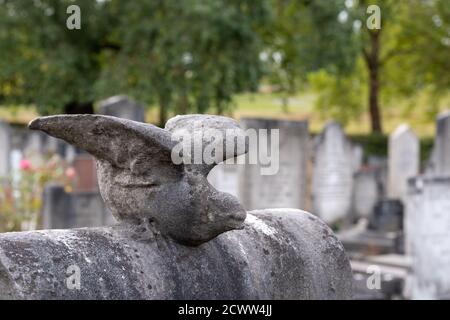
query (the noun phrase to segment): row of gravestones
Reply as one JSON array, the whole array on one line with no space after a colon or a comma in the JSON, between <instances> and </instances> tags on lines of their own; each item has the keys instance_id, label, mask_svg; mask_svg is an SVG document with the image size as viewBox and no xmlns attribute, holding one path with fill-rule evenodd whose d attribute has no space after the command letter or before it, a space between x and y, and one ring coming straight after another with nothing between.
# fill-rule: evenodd
<instances>
[{"instance_id":1,"label":"row of gravestones","mask_svg":"<svg viewBox=\"0 0 450 320\"><path fill-rule=\"evenodd\" d=\"M261 165L247 164L243 165L221 164L215 167L208 177L210 183L220 190L237 196L248 210L266 208L290 207L310 210L323 219L327 223L331 224L356 218L369 216L376 202L384 196L383 190L386 183L385 169L385 162L376 158L369 158L369 166L363 166L363 150L361 146L352 143L346 138L340 125L335 122L329 122L322 133L313 139L310 137L307 121L292 121L265 119L241 119L241 124L244 129L279 129L279 171L273 175L261 175ZM270 138L266 149L270 149ZM249 147L257 148L259 144Z\"/></svg>"},{"instance_id":2,"label":"row of gravestones","mask_svg":"<svg viewBox=\"0 0 450 320\"><path fill-rule=\"evenodd\" d=\"M361 147L353 145L347 140L340 126L333 122L329 123L321 134L312 141L309 136L307 122L300 122L260 119L242 119L243 128L266 129L280 129L280 171L274 176L262 176L258 165L235 166L226 164L217 166L208 178L217 189L236 195L247 209L286 207L309 209L330 224L344 220L353 221L357 218L366 218L370 220L369 229L378 231L365 234L366 248L376 243L405 253L412 258L412 275L408 282L406 296L414 298L450 298L450 276L445 273L450 267L450 113L438 116L436 134L433 152L424 172L420 176L420 143L413 131L406 125L401 125L389 136L388 159L371 157L364 166ZM398 240L398 235L404 235L404 240Z\"/></svg>"},{"instance_id":3,"label":"row of gravestones","mask_svg":"<svg viewBox=\"0 0 450 320\"><path fill-rule=\"evenodd\" d=\"M385 224L382 229L388 233L364 231L356 238L365 244L369 244L372 249L378 243L382 246L389 242L392 231L402 228L404 236L404 252L408 261L412 261L411 272L404 289L404 296L410 298L449 299L450 295L450 277L447 273L450 267L450 131L450 112L439 115L436 122L436 132L433 150L424 171L420 174L420 143L413 131L406 125L399 126L389 138L387 170L370 168L360 170L354 175L353 186L353 204L360 216L371 216L382 215L378 224ZM386 227L386 221L395 222L396 227L392 228L392 223ZM381 197L385 199L379 201L374 200Z\"/></svg>"}]
</instances>

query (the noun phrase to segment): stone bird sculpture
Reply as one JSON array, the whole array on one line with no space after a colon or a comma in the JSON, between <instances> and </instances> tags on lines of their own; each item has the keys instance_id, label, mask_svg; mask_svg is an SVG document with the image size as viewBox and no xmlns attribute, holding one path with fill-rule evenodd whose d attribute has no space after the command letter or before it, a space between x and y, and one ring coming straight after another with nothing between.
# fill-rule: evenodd
<instances>
[{"instance_id":1,"label":"stone bird sculpture","mask_svg":"<svg viewBox=\"0 0 450 320\"><path fill-rule=\"evenodd\" d=\"M109 116L97 115L58 115L38 118L30 122L29 129L40 130L89 152L96 157L98 182L102 197L111 210L116 219L136 227L136 231L144 233L149 230L168 236L183 244L198 245L209 240L226 231L241 228L246 216L246 212L235 197L218 191L207 182L207 175L216 164L201 163L197 164L173 164L171 153L177 142L171 138L172 133L181 132L191 134L194 143L201 144L204 148L214 142L208 134L210 130L217 130L225 135L226 130L232 130L243 138L244 134L235 121L226 117L201 115L178 116L169 120L164 130L153 125ZM235 157L247 151L244 145L240 152L237 147L229 157ZM219 162L228 159L224 152Z\"/></svg>"}]
</instances>

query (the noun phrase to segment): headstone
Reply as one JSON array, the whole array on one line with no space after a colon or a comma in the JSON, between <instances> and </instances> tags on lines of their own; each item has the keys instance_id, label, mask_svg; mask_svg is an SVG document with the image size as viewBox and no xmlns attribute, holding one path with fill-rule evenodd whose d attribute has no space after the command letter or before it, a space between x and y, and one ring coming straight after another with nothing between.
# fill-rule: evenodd
<instances>
[{"instance_id":1,"label":"headstone","mask_svg":"<svg viewBox=\"0 0 450 320\"><path fill-rule=\"evenodd\" d=\"M308 121L293 121L266 119L260 119L248 118L241 121L241 126L244 129L267 129L269 137L272 129L279 129L279 169L277 173L273 175L261 175L261 165L249 164L247 163L243 166L239 166L239 191L240 199L246 209L277 208L294 208L305 209L306 203L307 179L307 164L309 157L309 142ZM250 145L250 152L254 152L258 145ZM258 144L261 142L258 138Z\"/></svg>"},{"instance_id":2,"label":"headstone","mask_svg":"<svg viewBox=\"0 0 450 320\"><path fill-rule=\"evenodd\" d=\"M403 124L394 131L389 138L388 182L388 194L389 198L403 200L407 193L407 182L409 178L416 176L419 172L419 166L420 150L419 141L417 137L407 124Z\"/></svg>"},{"instance_id":3,"label":"headstone","mask_svg":"<svg viewBox=\"0 0 450 320\"><path fill-rule=\"evenodd\" d=\"M239 169L237 164L229 164L221 163L214 167L211 171L208 176L208 180L217 190L228 193L236 197L239 197L239 177L238 175Z\"/></svg>"},{"instance_id":4,"label":"headstone","mask_svg":"<svg viewBox=\"0 0 450 320\"><path fill-rule=\"evenodd\" d=\"M60 140L56 138L49 136L47 138L46 136L44 147L44 152L48 154L54 154L58 153L58 154L62 155L62 146L63 142Z\"/></svg>"},{"instance_id":5,"label":"headstone","mask_svg":"<svg viewBox=\"0 0 450 320\"><path fill-rule=\"evenodd\" d=\"M329 122L326 126L323 132L318 138L317 144L315 150L312 187L313 197L313 213L319 216L327 223L332 223L336 222L350 214L352 205L353 175L352 146L347 140L341 127L337 122Z\"/></svg>"},{"instance_id":6,"label":"headstone","mask_svg":"<svg viewBox=\"0 0 450 320\"><path fill-rule=\"evenodd\" d=\"M66 162L72 164L74 161L77 155L76 149L74 146L67 144L65 144L65 157L64 157Z\"/></svg>"},{"instance_id":7,"label":"headstone","mask_svg":"<svg viewBox=\"0 0 450 320\"><path fill-rule=\"evenodd\" d=\"M97 182L95 158L88 154L81 154L74 157L73 166L75 170L76 174L76 180L75 184L74 191L79 192L93 192L98 190L98 186Z\"/></svg>"},{"instance_id":8,"label":"headstone","mask_svg":"<svg viewBox=\"0 0 450 320\"><path fill-rule=\"evenodd\" d=\"M367 163L367 167L371 169L376 171L377 178L379 185L380 198L381 197L387 197L388 165L388 161L387 157L378 155L370 155L368 158Z\"/></svg>"},{"instance_id":9,"label":"headstone","mask_svg":"<svg viewBox=\"0 0 450 320\"><path fill-rule=\"evenodd\" d=\"M20 166L20 163L22 159L23 155L21 150L17 149L13 149L10 153L10 166L11 180L15 185L19 185L22 174Z\"/></svg>"},{"instance_id":10,"label":"headstone","mask_svg":"<svg viewBox=\"0 0 450 320\"><path fill-rule=\"evenodd\" d=\"M435 140L435 155L433 167L433 171L434 175L450 175L450 111L442 114L437 117L437 129Z\"/></svg>"},{"instance_id":11,"label":"headstone","mask_svg":"<svg viewBox=\"0 0 450 320\"><path fill-rule=\"evenodd\" d=\"M356 172L360 170L363 164L364 152L364 151L361 145L354 145L352 148L352 155L353 171Z\"/></svg>"},{"instance_id":12,"label":"headstone","mask_svg":"<svg viewBox=\"0 0 450 320\"><path fill-rule=\"evenodd\" d=\"M145 110L143 106L133 101L126 96L114 96L99 102L99 113L101 114L113 116L141 122L145 122Z\"/></svg>"},{"instance_id":13,"label":"headstone","mask_svg":"<svg viewBox=\"0 0 450 320\"><path fill-rule=\"evenodd\" d=\"M5 177L9 174L10 168L10 159L11 139L11 130L9 126L9 125L4 122L0 121L0 179L1 177Z\"/></svg>"},{"instance_id":14,"label":"headstone","mask_svg":"<svg viewBox=\"0 0 450 320\"><path fill-rule=\"evenodd\" d=\"M450 268L450 212L450 177L419 177L410 181L411 182L413 201L420 204L419 206L408 206L408 211L405 219L410 220L408 224L408 237L412 247L413 265L412 290L412 298L417 299L450 299L450 275L448 271Z\"/></svg>"},{"instance_id":15,"label":"headstone","mask_svg":"<svg viewBox=\"0 0 450 320\"><path fill-rule=\"evenodd\" d=\"M98 192L74 192L68 193L64 190L64 186L49 184L44 190L43 225L44 229L66 229L84 227L96 227L104 225L110 225L112 221L110 213L106 208Z\"/></svg>"},{"instance_id":16,"label":"headstone","mask_svg":"<svg viewBox=\"0 0 450 320\"><path fill-rule=\"evenodd\" d=\"M423 211L423 201L422 197L423 183L423 176L419 176L408 179L408 190L405 202L405 212L403 226L404 224L405 248L405 254L413 257L413 252L414 248L413 244L416 220L416 214L421 214Z\"/></svg>"},{"instance_id":17,"label":"headstone","mask_svg":"<svg viewBox=\"0 0 450 320\"><path fill-rule=\"evenodd\" d=\"M31 157L36 157L40 156L43 150L43 139L44 137L42 133L38 132L28 132L25 138L25 143L23 153L24 151L24 156L28 158Z\"/></svg>"},{"instance_id":18,"label":"headstone","mask_svg":"<svg viewBox=\"0 0 450 320\"><path fill-rule=\"evenodd\" d=\"M359 171L354 175L353 200L353 212L355 218L369 218L373 211L374 207L376 203L380 198L380 191L378 179L376 170L367 169Z\"/></svg>"},{"instance_id":19,"label":"headstone","mask_svg":"<svg viewBox=\"0 0 450 320\"><path fill-rule=\"evenodd\" d=\"M402 231L403 227L403 206L402 202L398 200L389 199L385 199L377 202L374 207L373 213L370 218L369 223L369 229L380 232L393 232Z\"/></svg>"}]
</instances>

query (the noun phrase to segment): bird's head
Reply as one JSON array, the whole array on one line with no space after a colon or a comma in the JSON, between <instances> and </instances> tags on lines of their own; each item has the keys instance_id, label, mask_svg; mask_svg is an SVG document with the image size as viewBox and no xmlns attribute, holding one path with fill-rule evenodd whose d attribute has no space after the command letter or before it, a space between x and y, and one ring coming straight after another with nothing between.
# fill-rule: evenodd
<instances>
[{"instance_id":1,"label":"bird's head","mask_svg":"<svg viewBox=\"0 0 450 320\"><path fill-rule=\"evenodd\" d=\"M97 174L101 195L117 220L137 225L151 224L162 234L168 236L181 243L192 245L196 245L206 242L224 232L242 227L247 213L234 196L216 190L207 182L207 174L218 162L246 153L247 149L244 133L235 121L226 117L201 115L178 116L169 120L164 130L152 125L109 116L97 115L58 115L38 118L30 122L29 129L43 131L91 153L97 159ZM200 158L195 154L186 155L186 149L180 150L180 145L201 153ZM209 150L214 159L213 163L201 157ZM228 154L225 149L236 141L245 143L234 147ZM228 131L234 132L233 141L227 140ZM181 164L175 156L181 156ZM217 139L220 135L224 140Z\"/></svg>"}]
</instances>

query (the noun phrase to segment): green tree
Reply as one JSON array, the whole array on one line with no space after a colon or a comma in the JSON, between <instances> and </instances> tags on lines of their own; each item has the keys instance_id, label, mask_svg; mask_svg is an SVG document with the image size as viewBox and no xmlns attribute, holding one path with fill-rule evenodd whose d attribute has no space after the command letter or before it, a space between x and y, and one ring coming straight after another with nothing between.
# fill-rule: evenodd
<instances>
[{"instance_id":1,"label":"green tree","mask_svg":"<svg viewBox=\"0 0 450 320\"><path fill-rule=\"evenodd\" d=\"M446 0L413 0L409 1L381 0L324 1L320 0L273 0L276 19L274 31L275 35L268 37L271 50L282 53L282 62L272 64L272 75L275 82L288 92L295 92L306 79L319 96L316 106L320 112L334 117L344 122L367 110L370 116L372 132L382 132L382 110L381 101L388 102L390 98L412 97L419 91L425 89L430 91L434 98L449 92L449 62L448 55L450 43L449 36L449 22L450 2ZM372 5L379 6L381 15L381 28L368 28L367 23L376 13L367 9ZM430 112L435 113L436 107Z\"/></svg>"},{"instance_id":2,"label":"green tree","mask_svg":"<svg viewBox=\"0 0 450 320\"><path fill-rule=\"evenodd\" d=\"M262 29L270 17L269 1L233 0L228 1L172 0L121 1L63 0L18 1L2 0L0 6L0 103L35 103L42 114L61 112L66 107L84 105L91 106L96 99L119 93L128 94L148 104L158 103L160 111L160 123L164 124L170 110L182 113L190 111L204 112L213 105L218 113L224 112L235 93L256 89L262 72L259 56L262 42L256 30ZM81 7L81 30L70 30L66 28L67 8L71 3Z\"/></svg>"},{"instance_id":3,"label":"green tree","mask_svg":"<svg viewBox=\"0 0 450 320\"><path fill-rule=\"evenodd\" d=\"M405 6L399 24L395 40L396 51L392 51L392 56L386 65L385 73L386 81L386 90L389 95L395 94L407 97L412 101L411 106L414 107L414 99L422 92L426 92L429 98L426 114L432 119L438 111L440 99L450 92L450 61L449 57L450 49L450 2L445 0L424 1L420 0L410 0L409 6Z\"/></svg>"},{"instance_id":4,"label":"green tree","mask_svg":"<svg viewBox=\"0 0 450 320\"><path fill-rule=\"evenodd\" d=\"M353 69L357 52L352 37L352 29L351 25L339 22L337 18L339 13L345 8L345 0L332 1L326 0L272 0L274 17L272 27L264 30L266 49L264 53L268 63L269 78L272 84L277 85L282 93L289 95L305 87L307 83L308 74L323 69L333 74L346 74Z\"/></svg>"},{"instance_id":5,"label":"green tree","mask_svg":"<svg viewBox=\"0 0 450 320\"><path fill-rule=\"evenodd\" d=\"M201 113L213 105L219 114L224 112L234 93L256 89L262 74L261 63L258 58L262 43L257 31L269 20L270 7L266 1L237 0L227 1L214 0L210 1L187 0L183 1L168 0L162 1L131 2L124 2L119 5L121 14L118 23L113 32L113 41L120 43L121 50L105 52L104 58L106 61L98 85L99 92L110 94L115 83L124 86L123 90L134 90L145 101L156 100L160 109L160 123L165 123L169 109L182 113L193 111Z\"/></svg>"},{"instance_id":6,"label":"green tree","mask_svg":"<svg viewBox=\"0 0 450 320\"><path fill-rule=\"evenodd\" d=\"M82 105L92 106L95 95L92 86L98 76L100 69L98 56L102 50L109 31L109 24L103 4L97 1L81 0L76 2L82 9L82 29L74 31L66 28L66 20L68 16L66 9L73 2L64 0L20 1L3 0L0 5L0 103L31 104L36 104L41 114L49 114L63 111L71 106L76 107Z\"/></svg>"}]
</instances>

